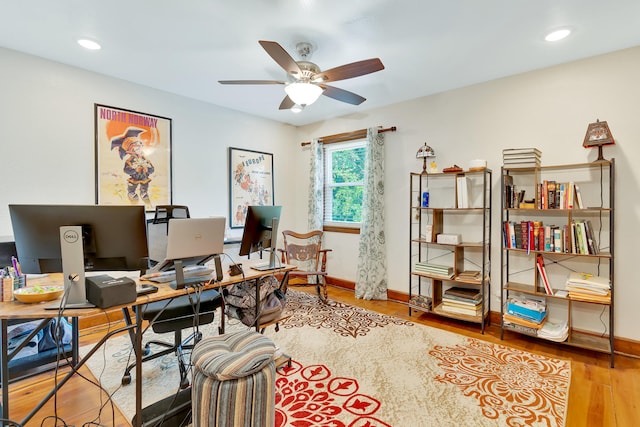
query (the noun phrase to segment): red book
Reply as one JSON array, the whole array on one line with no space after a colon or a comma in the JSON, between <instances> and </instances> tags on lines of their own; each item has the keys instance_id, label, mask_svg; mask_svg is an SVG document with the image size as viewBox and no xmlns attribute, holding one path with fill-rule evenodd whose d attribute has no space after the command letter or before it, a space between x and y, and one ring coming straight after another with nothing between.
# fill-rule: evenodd
<instances>
[{"instance_id":1,"label":"red book","mask_svg":"<svg viewBox=\"0 0 640 427\"><path fill-rule=\"evenodd\" d=\"M553 295L553 291L549 284L543 257L541 256L543 255L538 255L536 261L537 266L539 274L544 286L545 290L545 292L549 295Z\"/></svg>"}]
</instances>

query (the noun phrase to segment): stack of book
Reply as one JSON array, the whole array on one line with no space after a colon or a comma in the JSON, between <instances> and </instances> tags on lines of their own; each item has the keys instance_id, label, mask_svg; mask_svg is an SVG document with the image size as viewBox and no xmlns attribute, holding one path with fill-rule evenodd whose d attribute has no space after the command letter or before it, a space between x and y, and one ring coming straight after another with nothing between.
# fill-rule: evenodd
<instances>
[{"instance_id":1,"label":"stack of book","mask_svg":"<svg viewBox=\"0 0 640 427\"><path fill-rule=\"evenodd\" d=\"M558 322L552 321L546 321L543 326L539 329L537 333L538 337L542 338L556 342L563 342L567 340L568 336L568 325L567 321Z\"/></svg>"},{"instance_id":2,"label":"stack of book","mask_svg":"<svg viewBox=\"0 0 640 427\"><path fill-rule=\"evenodd\" d=\"M507 310L503 315L503 321L506 325L523 332L537 335L539 330L542 328L546 320L547 313L545 300L532 297L514 297L510 298L507 304Z\"/></svg>"},{"instance_id":3,"label":"stack of book","mask_svg":"<svg viewBox=\"0 0 640 427\"><path fill-rule=\"evenodd\" d=\"M610 281L607 277L597 276L585 273L571 272L566 282L566 289L569 294L569 298L597 302L609 303L611 300Z\"/></svg>"},{"instance_id":4,"label":"stack of book","mask_svg":"<svg viewBox=\"0 0 640 427\"><path fill-rule=\"evenodd\" d=\"M536 148L515 148L511 149L503 149L503 163L504 167L524 168L529 167L538 167L541 163L541 152Z\"/></svg>"},{"instance_id":5,"label":"stack of book","mask_svg":"<svg viewBox=\"0 0 640 427\"><path fill-rule=\"evenodd\" d=\"M479 290L460 287L451 287L443 292L441 309L446 312L447 312L472 316L480 316L482 313L482 296Z\"/></svg>"},{"instance_id":6,"label":"stack of book","mask_svg":"<svg viewBox=\"0 0 640 427\"><path fill-rule=\"evenodd\" d=\"M467 270L462 272L461 272L456 275L455 280L463 282L479 282L481 279L481 272L476 270Z\"/></svg>"},{"instance_id":7,"label":"stack of book","mask_svg":"<svg viewBox=\"0 0 640 427\"><path fill-rule=\"evenodd\" d=\"M417 262L415 265L415 271L425 273L432 275L442 276L450 278L453 277L453 267L425 262Z\"/></svg>"}]
</instances>

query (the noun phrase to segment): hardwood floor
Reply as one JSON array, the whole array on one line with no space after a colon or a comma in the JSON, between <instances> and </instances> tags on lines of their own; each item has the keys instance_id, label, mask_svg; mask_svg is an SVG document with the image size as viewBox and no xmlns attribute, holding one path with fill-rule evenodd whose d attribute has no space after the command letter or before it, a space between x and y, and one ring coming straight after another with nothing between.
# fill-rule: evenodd
<instances>
[{"instance_id":1,"label":"hardwood floor","mask_svg":"<svg viewBox=\"0 0 640 427\"><path fill-rule=\"evenodd\" d=\"M630 427L640 425L640 359L619 355L615 356L615 368L610 369L608 355L545 342L517 334L505 333L505 340L500 340L500 325L488 325L483 336L479 331L478 325L455 321L427 314L413 314L410 318L406 304L389 301L366 301L354 299L352 291L330 286L329 295L331 299L385 314L411 320L418 323L553 357L572 360L572 376L566 426L609 426ZM57 414L68 425L81 426L92 419L97 423L90 425L128 426L130 420L126 420L117 409L110 406L106 395L100 392L97 386L89 381L94 377L85 368L80 370L87 379L75 375L57 394ZM20 421L46 393L53 383L53 373L46 373L13 384L10 388L11 418ZM45 417L55 415L53 397L26 426L54 426L53 420L42 421ZM81 338L82 345L93 342L103 333L99 331L84 331ZM104 407L99 418L99 407ZM295 288L311 292L308 288Z\"/></svg>"}]
</instances>

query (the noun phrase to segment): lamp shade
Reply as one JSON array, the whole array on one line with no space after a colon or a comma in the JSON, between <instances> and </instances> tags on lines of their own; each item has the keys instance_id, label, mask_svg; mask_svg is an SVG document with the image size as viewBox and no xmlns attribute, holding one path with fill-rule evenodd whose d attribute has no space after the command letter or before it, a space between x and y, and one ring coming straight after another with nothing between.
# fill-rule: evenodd
<instances>
[{"instance_id":1,"label":"lamp shade","mask_svg":"<svg viewBox=\"0 0 640 427\"><path fill-rule=\"evenodd\" d=\"M285 86L285 91L294 103L300 105L309 105L315 102L323 92L323 89L319 86L309 83L293 82L295 83L290 83Z\"/></svg>"},{"instance_id":2,"label":"lamp shade","mask_svg":"<svg viewBox=\"0 0 640 427\"><path fill-rule=\"evenodd\" d=\"M416 154L416 158L420 158L435 157L435 153L433 149L425 143L424 145L420 147Z\"/></svg>"}]
</instances>

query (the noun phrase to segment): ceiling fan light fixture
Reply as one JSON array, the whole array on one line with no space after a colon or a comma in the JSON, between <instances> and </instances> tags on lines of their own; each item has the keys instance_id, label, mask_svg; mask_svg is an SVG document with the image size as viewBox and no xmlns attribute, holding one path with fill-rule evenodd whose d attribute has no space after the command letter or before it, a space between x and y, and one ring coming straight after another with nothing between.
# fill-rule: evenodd
<instances>
[{"instance_id":1,"label":"ceiling fan light fixture","mask_svg":"<svg viewBox=\"0 0 640 427\"><path fill-rule=\"evenodd\" d=\"M321 87L310 83L300 82L293 82L295 83L290 83L285 86L285 91L294 103L300 105L312 105L319 97L323 91Z\"/></svg>"},{"instance_id":2,"label":"ceiling fan light fixture","mask_svg":"<svg viewBox=\"0 0 640 427\"><path fill-rule=\"evenodd\" d=\"M304 107L304 105L294 104L290 109L292 113L297 114L303 111Z\"/></svg>"}]
</instances>

